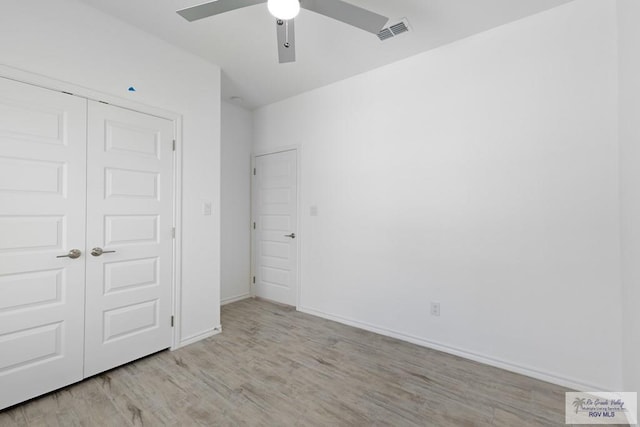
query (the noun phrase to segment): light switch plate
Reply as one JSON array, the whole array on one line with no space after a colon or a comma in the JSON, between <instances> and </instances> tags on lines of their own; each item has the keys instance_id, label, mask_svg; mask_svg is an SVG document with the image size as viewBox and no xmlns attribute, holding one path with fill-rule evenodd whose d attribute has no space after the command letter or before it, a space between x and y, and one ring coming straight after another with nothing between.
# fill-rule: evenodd
<instances>
[{"instance_id":1,"label":"light switch plate","mask_svg":"<svg viewBox=\"0 0 640 427\"><path fill-rule=\"evenodd\" d=\"M203 202L202 208L202 212L204 216L211 216L212 214L212 203L210 202Z\"/></svg>"}]
</instances>

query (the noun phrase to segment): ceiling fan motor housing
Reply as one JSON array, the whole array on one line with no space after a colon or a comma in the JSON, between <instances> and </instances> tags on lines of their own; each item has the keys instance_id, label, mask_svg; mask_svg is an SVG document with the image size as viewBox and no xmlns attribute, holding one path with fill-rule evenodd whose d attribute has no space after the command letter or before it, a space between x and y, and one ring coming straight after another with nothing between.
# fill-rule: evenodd
<instances>
[{"instance_id":1,"label":"ceiling fan motor housing","mask_svg":"<svg viewBox=\"0 0 640 427\"><path fill-rule=\"evenodd\" d=\"M199 5L179 10L176 12L190 22L242 8L266 3L271 14L277 18L278 59L280 63L295 62L295 22L293 18L298 15L301 7L305 9L361 29L380 37L379 33L389 21L388 17L384 16L342 0L303 0L302 5L300 0L213 0Z\"/></svg>"},{"instance_id":2,"label":"ceiling fan motor housing","mask_svg":"<svg viewBox=\"0 0 640 427\"><path fill-rule=\"evenodd\" d=\"M299 0L268 0L267 4L269 12L275 17L282 20L289 20L295 18L299 14L300 8L300 4Z\"/></svg>"}]
</instances>

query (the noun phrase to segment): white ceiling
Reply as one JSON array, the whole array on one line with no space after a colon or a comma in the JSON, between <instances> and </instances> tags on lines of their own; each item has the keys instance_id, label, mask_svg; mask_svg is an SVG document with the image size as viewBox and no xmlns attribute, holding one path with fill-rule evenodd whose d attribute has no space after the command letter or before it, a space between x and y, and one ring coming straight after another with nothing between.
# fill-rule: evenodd
<instances>
[{"instance_id":1,"label":"white ceiling","mask_svg":"<svg viewBox=\"0 0 640 427\"><path fill-rule=\"evenodd\" d=\"M275 20L269 13L265 4L245 8L190 23L176 14L176 10L201 3L206 0L79 0L220 66L223 71L222 95L224 100L236 96L243 98L241 105L251 109L287 98L460 39L571 1L565 0L346 0L352 3L389 17L392 21L407 18L411 28L410 32L382 42L374 35L303 9L296 19L296 63L278 64Z\"/></svg>"}]
</instances>

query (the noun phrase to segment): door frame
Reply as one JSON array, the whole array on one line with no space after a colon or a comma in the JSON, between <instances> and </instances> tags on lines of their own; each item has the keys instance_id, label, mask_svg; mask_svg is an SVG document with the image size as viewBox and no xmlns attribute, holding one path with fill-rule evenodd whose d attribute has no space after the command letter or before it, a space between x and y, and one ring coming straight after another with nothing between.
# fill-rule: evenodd
<instances>
[{"instance_id":1,"label":"door frame","mask_svg":"<svg viewBox=\"0 0 640 427\"><path fill-rule=\"evenodd\" d=\"M301 219L302 215L301 204L302 197L301 167L302 147L299 145L289 145L267 150L262 150L252 153L251 158L251 167L250 171L251 177L251 212L249 225L251 233L250 263L251 267L249 281L250 297L256 298L256 286L253 282L256 272L256 233L252 225L256 220L256 214L255 210L257 205L256 196L256 184L257 176L252 172L256 166L256 158L267 155L291 151L294 151L296 155L296 181L297 214L296 221L297 257L296 292L296 310L300 309L302 272L301 263L302 255L301 251L304 235L301 231Z\"/></svg>"},{"instance_id":2,"label":"door frame","mask_svg":"<svg viewBox=\"0 0 640 427\"><path fill-rule=\"evenodd\" d=\"M158 108L63 81L27 71L0 64L0 77L22 83L68 94L86 99L109 104L118 107L169 120L173 122L174 133L173 137L176 142L172 182L173 190L173 227L175 227L175 236L173 240L172 281L172 301L170 301L175 322L173 326L171 351L181 347L180 341L181 317L180 309L181 305L182 273L182 168L183 161L182 138L182 115L175 112Z\"/></svg>"}]
</instances>

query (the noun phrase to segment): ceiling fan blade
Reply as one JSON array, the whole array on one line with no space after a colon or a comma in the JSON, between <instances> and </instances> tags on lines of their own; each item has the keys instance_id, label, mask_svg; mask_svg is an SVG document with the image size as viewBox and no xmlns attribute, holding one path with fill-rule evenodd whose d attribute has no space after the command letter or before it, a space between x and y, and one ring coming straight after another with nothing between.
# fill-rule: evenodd
<instances>
[{"instance_id":1,"label":"ceiling fan blade","mask_svg":"<svg viewBox=\"0 0 640 427\"><path fill-rule=\"evenodd\" d=\"M340 0L301 0L301 7L326 16L359 28L377 35L384 26L388 22L389 18Z\"/></svg>"},{"instance_id":2,"label":"ceiling fan blade","mask_svg":"<svg viewBox=\"0 0 640 427\"><path fill-rule=\"evenodd\" d=\"M177 11L177 13L190 22L215 15L241 8L255 5L268 2L266 0L218 0L183 9Z\"/></svg>"},{"instance_id":3,"label":"ceiling fan blade","mask_svg":"<svg viewBox=\"0 0 640 427\"><path fill-rule=\"evenodd\" d=\"M296 59L295 54L295 31L294 20L292 19L287 21L280 20L276 20L279 62L280 63L286 63L295 62Z\"/></svg>"}]
</instances>

